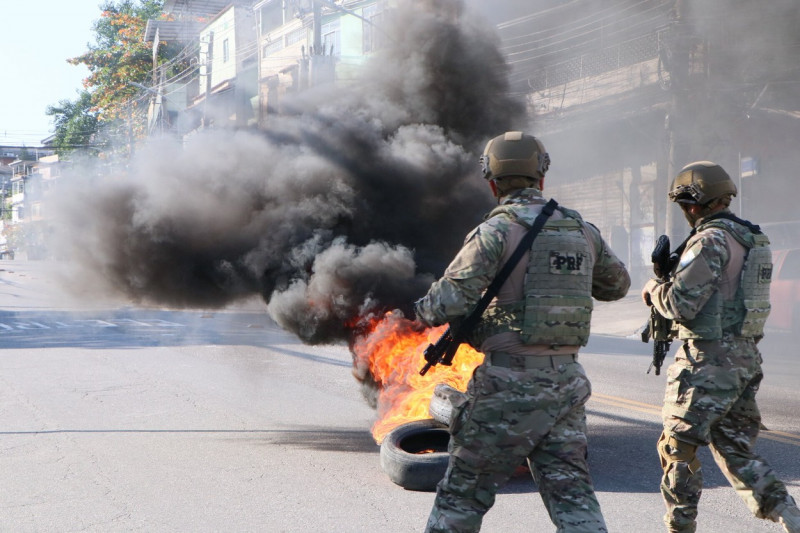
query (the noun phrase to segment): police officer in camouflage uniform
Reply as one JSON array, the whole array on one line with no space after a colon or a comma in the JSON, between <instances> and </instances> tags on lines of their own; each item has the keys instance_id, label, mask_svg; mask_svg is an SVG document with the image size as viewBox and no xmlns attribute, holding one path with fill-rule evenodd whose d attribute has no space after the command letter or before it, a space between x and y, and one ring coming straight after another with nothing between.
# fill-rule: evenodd
<instances>
[{"instance_id":1,"label":"police officer in camouflage uniform","mask_svg":"<svg viewBox=\"0 0 800 533\"><path fill-rule=\"evenodd\" d=\"M769 289L772 265L768 239L756 226L733 215L728 207L737 190L734 183L720 165L705 161L685 166L673 182L669 198L679 204L693 229L669 283L651 279L641 292L645 302L677 325L677 337L684 342L669 369L662 415L664 429L657 445L663 471L661 490L667 509L664 519L669 532L695 532L697 509L702 487L702 469L696 454L698 446L709 445L717 464L756 517L779 521L788 532L800 533L800 512L771 467L753 451L761 420L755 396L763 376L757 343L764 333L764 325L769 312Z\"/></svg>"},{"instance_id":2,"label":"police officer in camouflage uniform","mask_svg":"<svg viewBox=\"0 0 800 533\"><path fill-rule=\"evenodd\" d=\"M578 348L588 340L593 297L606 302L624 297L629 289L630 278L623 263L615 256L594 226L582 220L578 212L558 207L482 316L468 342L486 355L484 363L476 369L463 399L454 406L450 429L450 459L446 474L438 486L435 502L427 526L427 532L479 532L483 516L494 503L496 493L526 458L551 519L559 532L606 532L606 528L586 462L587 450L585 404L591 394L589 381L578 359ZM489 141L481 159L484 174L499 204L466 238L464 246L426 296L414 304L418 320L430 326L456 322L470 312L545 205L541 190L550 159L539 139L521 132L508 132Z\"/></svg>"}]
</instances>

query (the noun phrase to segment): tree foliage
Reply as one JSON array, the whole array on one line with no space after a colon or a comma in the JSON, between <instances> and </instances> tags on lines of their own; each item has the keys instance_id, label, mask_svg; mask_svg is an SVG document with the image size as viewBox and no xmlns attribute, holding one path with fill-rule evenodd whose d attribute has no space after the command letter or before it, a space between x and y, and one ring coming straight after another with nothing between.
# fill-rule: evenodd
<instances>
[{"instance_id":1,"label":"tree foliage","mask_svg":"<svg viewBox=\"0 0 800 533\"><path fill-rule=\"evenodd\" d=\"M143 40L147 19L159 17L163 3L162 0L109 0L101 6L102 12L101 18L95 22L96 43L89 46L89 50L82 55L68 60L73 64L83 64L89 69L90 75L84 82L85 87L92 90L92 102L100 120L106 122L128 118L131 113L131 106L141 91L129 83L132 81L142 83L147 82L151 77L153 68L152 45Z\"/></svg>"},{"instance_id":2,"label":"tree foliage","mask_svg":"<svg viewBox=\"0 0 800 533\"><path fill-rule=\"evenodd\" d=\"M145 134L147 107L152 95L142 91L142 86L153 85L153 44L143 39L148 20L165 18L162 12L163 0L106 0L101 6L101 18L94 22L95 42L88 45L88 51L81 55L67 60L73 65L86 65L90 74L84 81L84 90L75 102L63 101L48 108L48 114L53 116L56 129L56 145L62 153L80 146L99 143L98 132L118 146L127 146ZM158 47L157 65L168 63L171 70L185 68L184 61L169 61L179 53L179 45L161 42Z\"/></svg>"},{"instance_id":3,"label":"tree foliage","mask_svg":"<svg viewBox=\"0 0 800 533\"><path fill-rule=\"evenodd\" d=\"M87 153L95 153L101 145L97 138L98 128L98 112L94 110L91 100L91 94L87 91L82 91L76 101L62 100L56 105L46 107L46 114L53 117L56 132L53 144L60 157L77 149Z\"/></svg>"}]
</instances>

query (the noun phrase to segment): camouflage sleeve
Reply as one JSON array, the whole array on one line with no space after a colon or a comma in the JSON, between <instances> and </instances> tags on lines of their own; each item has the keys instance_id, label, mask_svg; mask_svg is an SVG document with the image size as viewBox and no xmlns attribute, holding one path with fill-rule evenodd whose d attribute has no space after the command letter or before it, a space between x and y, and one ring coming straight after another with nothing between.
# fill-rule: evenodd
<instances>
[{"instance_id":1,"label":"camouflage sleeve","mask_svg":"<svg viewBox=\"0 0 800 533\"><path fill-rule=\"evenodd\" d=\"M671 282L660 284L650 292L651 300L657 311L666 318L676 320L689 320L694 318L717 289L723 270L729 259L729 254L723 230L712 228L699 233L690 241L681 257Z\"/></svg>"},{"instance_id":2,"label":"camouflage sleeve","mask_svg":"<svg viewBox=\"0 0 800 533\"><path fill-rule=\"evenodd\" d=\"M490 219L480 225L466 237L464 245L444 272L443 277L432 285L426 295L415 303L415 310L418 320L430 326L440 325L463 317L471 311L498 272L505 244L505 234L510 222L506 217L498 216Z\"/></svg>"},{"instance_id":3,"label":"camouflage sleeve","mask_svg":"<svg viewBox=\"0 0 800 533\"><path fill-rule=\"evenodd\" d=\"M592 277L592 296L600 301L614 301L623 298L629 290L631 282L630 276L623 262L616 256L602 237L599 231L593 225L586 223L586 233L592 242L597 254Z\"/></svg>"}]
</instances>

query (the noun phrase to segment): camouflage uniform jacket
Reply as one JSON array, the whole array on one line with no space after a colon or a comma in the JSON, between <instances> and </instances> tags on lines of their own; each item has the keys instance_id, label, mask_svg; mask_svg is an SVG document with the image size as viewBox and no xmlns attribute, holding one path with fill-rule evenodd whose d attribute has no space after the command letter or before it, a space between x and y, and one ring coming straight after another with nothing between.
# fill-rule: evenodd
<instances>
[{"instance_id":1,"label":"camouflage uniform jacket","mask_svg":"<svg viewBox=\"0 0 800 533\"><path fill-rule=\"evenodd\" d=\"M682 322L691 321L701 313L713 296L719 293L724 301L730 301L735 298L748 250L727 231L719 227L703 227L706 219L699 219L696 224L698 230L688 241L670 282L657 285L650 291L650 298L656 310L666 318ZM726 209L723 213L731 212Z\"/></svg>"},{"instance_id":2,"label":"camouflage uniform jacket","mask_svg":"<svg viewBox=\"0 0 800 533\"><path fill-rule=\"evenodd\" d=\"M463 246L446 270L442 278L433 284L425 297L415 303L416 316L427 325L439 325L449 322L456 322L471 311L527 230L506 213L489 218L467 235ZM630 277L624 265L612 252L595 227L588 223L581 221L584 233L595 255L594 266L592 273L592 296L599 300L607 301L616 300L626 295L630 285ZM500 204L513 210L516 216L530 225L546 203L539 189L527 188L502 198ZM498 299L523 299L521 283L515 283L515 279L524 276L527 260L524 256L498 294ZM514 338L505 339L492 348L515 353L527 353L517 334ZM567 216L580 219L577 213L559 207L552 216L553 220ZM577 347L562 347L571 353L576 353ZM487 347L485 342L481 349L485 352ZM516 290L520 294L508 294ZM527 351L531 355L540 353Z\"/></svg>"}]
</instances>

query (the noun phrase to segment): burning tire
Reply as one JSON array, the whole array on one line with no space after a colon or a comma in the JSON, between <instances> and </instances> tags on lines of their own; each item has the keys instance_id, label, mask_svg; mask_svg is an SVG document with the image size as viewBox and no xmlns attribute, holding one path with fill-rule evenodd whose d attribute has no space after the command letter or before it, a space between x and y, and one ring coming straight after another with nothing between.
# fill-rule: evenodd
<instances>
[{"instance_id":1,"label":"burning tire","mask_svg":"<svg viewBox=\"0 0 800 533\"><path fill-rule=\"evenodd\" d=\"M435 386L434 392L429 405L429 414L435 420L445 425L449 426L452 415L453 408L456 401L460 402L466 394L444 383L441 383Z\"/></svg>"},{"instance_id":2,"label":"burning tire","mask_svg":"<svg viewBox=\"0 0 800 533\"><path fill-rule=\"evenodd\" d=\"M449 458L447 450L450 434L445 425L432 419L426 419L407 423L399 426L387 434L381 445L380 454L381 467L393 482L408 490L423 491L433 491L445 473Z\"/></svg>"}]
</instances>

